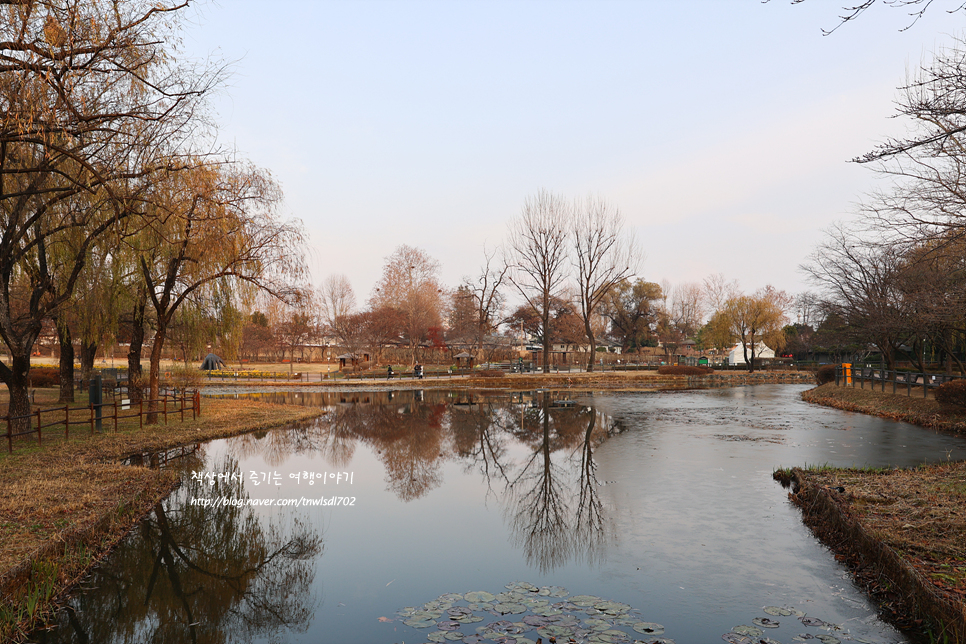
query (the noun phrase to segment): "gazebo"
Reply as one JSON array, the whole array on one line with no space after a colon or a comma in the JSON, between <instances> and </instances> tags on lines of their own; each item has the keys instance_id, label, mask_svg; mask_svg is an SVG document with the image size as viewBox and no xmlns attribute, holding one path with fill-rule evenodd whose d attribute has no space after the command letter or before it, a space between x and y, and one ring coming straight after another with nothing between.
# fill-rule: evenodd
<instances>
[{"instance_id":1,"label":"gazebo","mask_svg":"<svg viewBox=\"0 0 966 644\"><path fill-rule=\"evenodd\" d=\"M461 370L464 369L472 369L473 365L474 357L471 353L465 351L453 356L457 363L457 368Z\"/></svg>"}]
</instances>

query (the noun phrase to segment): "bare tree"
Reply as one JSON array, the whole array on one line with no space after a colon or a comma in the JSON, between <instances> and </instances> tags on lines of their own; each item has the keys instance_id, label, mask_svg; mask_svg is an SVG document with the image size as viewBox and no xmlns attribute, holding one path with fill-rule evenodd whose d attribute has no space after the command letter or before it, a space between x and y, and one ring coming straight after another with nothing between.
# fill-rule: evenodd
<instances>
[{"instance_id":1,"label":"bare tree","mask_svg":"<svg viewBox=\"0 0 966 644\"><path fill-rule=\"evenodd\" d=\"M482 354L486 335L492 332L498 326L505 299L502 289L509 270L508 264L504 262L498 264L494 261L498 251L488 252L484 247L484 263L475 279L465 278L463 284L472 298L475 312L476 340L477 351ZM480 355L481 359L485 356Z\"/></svg>"},{"instance_id":2,"label":"bare tree","mask_svg":"<svg viewBox=\"0 0 966 644\"><path fill-rule=\"evenodd\" d=\"M413 365L418 361L418 347L426 338L430 327L439 326L442 318L443 288L439 276L441 264L421 249L402 244L387 259L382 276L374 290L370 305L374 311L386 307L396 309L401 315L404 333L409 345Z\"/></svg>"},{"instance_id":3,"label":"bare tree","mask_svg":"<svg viewBox=\"0 0 966 644\"><path fill-rule=\"evenodd\" d=\"M709 276L704 279L704 297L711 311L720 311L728 300L739 295L740 291L737 280L727 280L722 273L717 273Z\"/></svg>"},{"instance_id":4,"label":"bare tree","mask_svg":"<svg viewBox=\"0 0 966 644\"><path fill-rule=\"evenodd\" d=\"M596 346L595 319L606 296L616 285L633 276L639 268L642 253L632 233L624 230L624 220L619 210L600 197L588 197L581 208L576 208L572 224L572 241L577 283L577 299L586 337L589 344L588 373L594 370Z\"/></svg>"},{"instance_id":5,"label":"bare tree","mask_svg":"<svg viewBox=\"0 0 966 644\"><path fill-rule=\"evenodd\" d=\"M354 292L348 278L343 274L334 274L325 279L319 289L318 297L322 321L336 337L342 346L354 353L355 339L358 335L357 330L351 320L356 304Z\"/></svg>"},{"instance_id":6,"label":"bare tree","mask_svg":"<svg viewBox=\"0 0 966 644\"><path fill-rule=\"evenodd\" d=\"M566 268L570 223L572 216L571 206L562 198L542 189L535 196L526 198L520 217L510 222L506 249L507 259L506 264L511 267L510 280L539 319L543 346L543 372L549 373L550 365L552 301L568 278Z\"/></svg>"},{"instance_id":7,"label":"bare tree","mask_svg":"<svg viewBox=\"0 0 966 644\"><path fill-rule=\"evenodd\" d=\"M884 356L890 369L895 367L895 353L907 338L910 325L907 303L901 287L902 253L895 245L880 244L865 240L840 224L830 230L827 238L812 255L809 262L801 267L821 290L823 309L845 321L854 338L875 345Z\"/></svg>"}]
</instances>

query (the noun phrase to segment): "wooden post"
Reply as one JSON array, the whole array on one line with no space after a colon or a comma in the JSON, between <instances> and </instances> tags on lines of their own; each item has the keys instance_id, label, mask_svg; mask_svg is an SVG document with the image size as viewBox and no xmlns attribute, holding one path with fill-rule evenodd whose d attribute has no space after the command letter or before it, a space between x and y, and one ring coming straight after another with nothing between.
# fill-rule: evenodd
<instances>
[{"instance_id":1,"label":"wooden post","mask_svg":"<svg viewBox=\"0 0 966 644\"><path fill-rule=\"evenodd\" d=\"M139 402L139 429L143 429L143 393L142 391L142 396L140 401Z\"/></svg>"},{"instance_id":2,"label":"wooden post","mask_svg":"<svg viewBox=\"0 0 966 644\"><path fill-rule=\"evenodd\" d=\"M95 421L94 418L94 414L93 403L89 403L90 413L90 420L91 436L95 435L94 434L94 425Z\"/></svg>"},{"instance_id":3,"label":"wooden post","mask_svg":"<svg viewBox=\"0 0 966 644\"><path fill-rule=\"evenodd\" d=\"M897 371L894 370L892 373L892 393L894 394L896 393L897 383Z\"/></svg>"},{"instance_id":4,"label":"wooden post","mask_svg":"<svg viewBox=\"0 0 966 644\"><path fill-rule=\"evenodd\" d=\"M118 414L117 397L114 397L113 403L114 417L114 423L115 433L118 433Z\"/></svg>"},{"instance_id":5,"label":"wooden post","mask_svg":"<svg viewBox=\"0 0 966 644\"><path fill-rule=\"evenodd\" d=\"M167 394L165 393L160 395L162 395L164 422L166 426L167 424Z\"/></svg>"},{"instance_id":6,"label":"wooden post","mask_svg":"<svg viewBox=\"0 0 966 644\"><path fill-rule=\"evenodd\" d=\"M184 418L184 408L186 401L186 391L184 388L181 393L180 406L180 419L183 424Z\"/></svg>"},{"instance_id":7,"label":"wooden post","mask_svg":"<svg viewBox=\"0 0 966 644\"><path fill-rule=\"evenodd\" d=\"M42 432L41 415L41 411L39 407L36 411L37 421L38 445L42 445Z\"/></svg>"}]
</instances>

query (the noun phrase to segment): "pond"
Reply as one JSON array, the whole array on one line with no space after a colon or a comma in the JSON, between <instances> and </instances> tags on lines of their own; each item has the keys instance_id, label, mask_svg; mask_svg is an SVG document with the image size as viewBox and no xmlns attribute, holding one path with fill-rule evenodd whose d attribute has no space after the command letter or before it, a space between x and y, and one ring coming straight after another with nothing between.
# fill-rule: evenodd
<instances>
[{"instance_id":1,"label":"pond","mask_svg":"<svg viewBox=\"0 0 966 644\"><path fill-rule=\"evenodd\" d=\"M771 474L776 467L811 464L906 467L941 460L966 458L966 442L905 424L803 404L795 385L761 385L721 389L650 393L482 393L422 391L355 393L277 392L264 397L326 408L324 418L297 427L256 433L197 446L167 464L182 470L184 484L139 525L87 580L58 617L56 629L34 634L35 642L215 642L408 643L460 641L528 644L537 640L564 642L748 642L837 641L899 642L905 637L877 618L865 595L851 585L847 572L811 534Z\"/></svg>"}]
</instances>

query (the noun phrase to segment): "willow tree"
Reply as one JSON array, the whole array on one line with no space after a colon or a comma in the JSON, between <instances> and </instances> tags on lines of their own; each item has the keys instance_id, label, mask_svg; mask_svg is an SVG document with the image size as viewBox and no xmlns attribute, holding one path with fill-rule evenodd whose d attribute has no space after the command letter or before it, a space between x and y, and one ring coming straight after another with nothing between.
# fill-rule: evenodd
<instances>
[{"instance_id":1,"label":"willow tree","mask_svg":"<svg viewBox=\"0 0 966 644\"><path fill-rule=\"evenodd\" d=\"M282 195L278 186L264 170L238 163L230 164L200 164L190 169L167 175L155 185L150 215L144 219L144 228L128 240L137 256L149 301L156 317L149 371L149 422L155 422L160 388L160 363L169 328L179 308L191 300L198 307L211 301L214 289L230 288L239 294L247 288L260 289L282 298L295 299L301 291L293 285L304 273L300 223L280 220L275 212Z\"/></svg>"},{"instance_id":2,"label":"willow tree","mask_svg":"<svg viewBox=\"0 0 966 644\"><path fill-rule=\"evenodd\" d=\"M731 327L732 331L742 346L744 358L751 372L755 371L756 360L768 345L777 352L784 347L785 337L783 330L788 321L786 314L792 300L787 294L768 286L752 295L740 295L732 298L727 301L723 312Z\"/></svg>"},{"instance_id":3,"label":"willow tree","mask_svg":"<svg viewBox=\"0 0 966 644\"><path fill-rule=\"evenodd\" d=\"M179 13L189 2L130 0L25 0L0 4L0 184L0 337L10 353L10 364L0 364L0 379L9 389L11 415L28 413L27 379L31 352L44 322L71 298L94 241L132 213L125 205L131 190L139 190L158 167L155 155L162 149L169 154L187 135L202 96L217 76L180 67L171 43Z\"/></svg>"}]
</instances>

